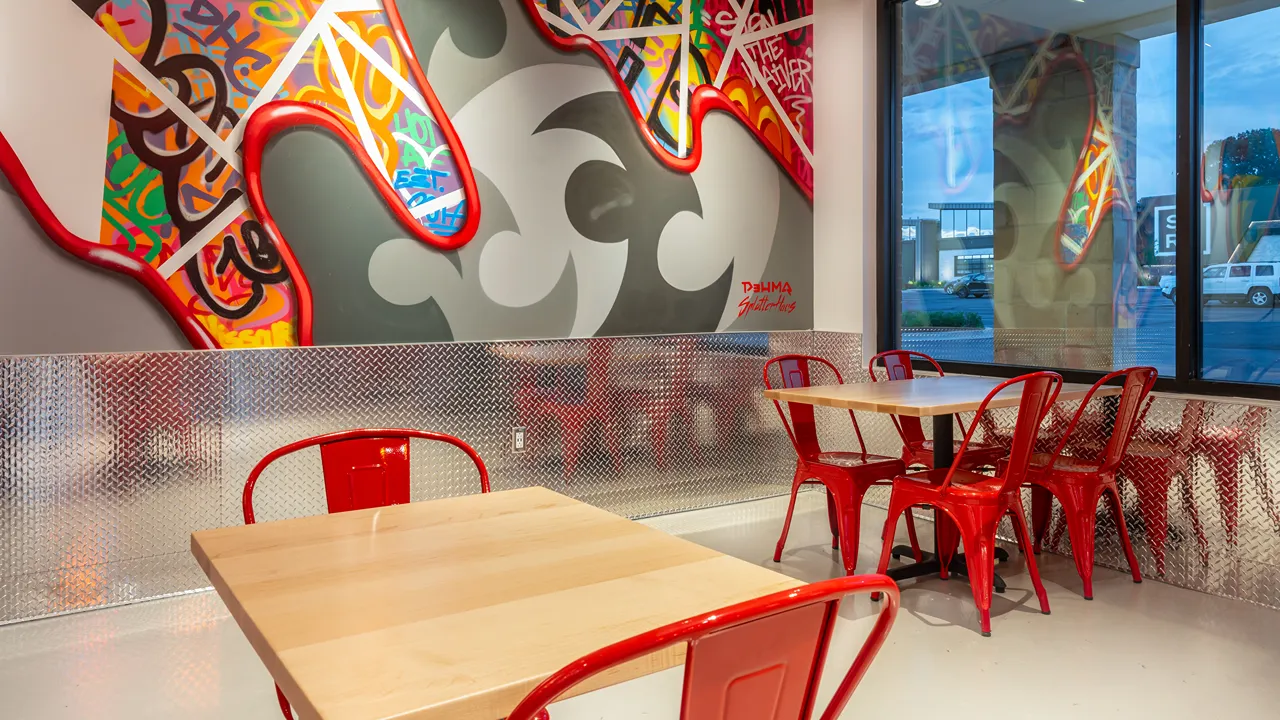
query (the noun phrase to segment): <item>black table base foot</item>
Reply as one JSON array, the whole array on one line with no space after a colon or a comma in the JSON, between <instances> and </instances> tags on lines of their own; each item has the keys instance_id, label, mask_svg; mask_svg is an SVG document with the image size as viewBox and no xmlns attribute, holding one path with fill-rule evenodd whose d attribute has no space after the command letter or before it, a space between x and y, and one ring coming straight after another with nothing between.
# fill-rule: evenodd
<instances>
[{"instance_id":1,"label":"black table base foot","mask_svg":"<svg viewBox=\"0 0 1280 720\"><path fill-rule=\"evenodd\" d=\"M888 570L886 575L897 582L922 576L940 573L941 566L940 562L934 553L922 552L924 560ZM948 573L965 579L969 578L965 554L958 554L952 558L948 568ZM898 546L893 549L893 557L914 557L912 549L908 546ZM999 574L994 574L993 589L998 593L1004 593L1007 588L1006 583ZM1007 560L1008 556L1007 552L997 548L997 559L1001 561Z\"/></svg>"}]
</instances>

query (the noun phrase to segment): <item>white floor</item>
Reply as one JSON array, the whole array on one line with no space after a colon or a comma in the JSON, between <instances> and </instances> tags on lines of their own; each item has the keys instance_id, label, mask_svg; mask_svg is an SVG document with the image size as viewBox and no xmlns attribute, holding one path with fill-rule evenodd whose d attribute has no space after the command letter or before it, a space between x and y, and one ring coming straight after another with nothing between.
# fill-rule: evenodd
<instances>
[{"instance_id":1,"label":"white floor","mask_svg":"<svg viewBox=\"0 0 1280 720\"><path fill-rule=\"evenodd\" d=\"M1073 563L1051 555L1041 557L1053 614L1041 616L1018 554L999 570L1009 583L1008 593L995 599L992 638L981 638L968 586L962 581L927 580L904 587L902 612L887 644L854 697L844 717L889 716L968 718L1280 718L1280 612L1212 597L1150 581L1137 586L1124 574L1098 569L1094 602L1083 601ZM0 628L0 717L8 719L222 718L275 720L280 717L270 679L216 595L199 593L183 597ZM835 576L841 568L829 545L823 496L803 494L783 562L775 566L770 558L785 506L784 498L651 519L651 526L808 581ZM554 720L676 720L680 674L679 669L552 706ZM842 675L877 609L867 599L847 603L828 677ZM879 553L873 542L884 513L867 507L858 569L870 572Z\"/></svg>"}]
</instances>

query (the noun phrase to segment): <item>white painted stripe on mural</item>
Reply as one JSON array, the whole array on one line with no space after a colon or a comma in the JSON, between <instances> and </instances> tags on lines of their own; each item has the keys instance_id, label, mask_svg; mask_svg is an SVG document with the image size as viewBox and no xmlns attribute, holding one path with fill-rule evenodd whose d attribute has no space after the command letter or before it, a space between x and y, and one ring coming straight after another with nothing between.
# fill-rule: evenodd
<instances>
[{"instance_id":1,"label":"white painted stripe on mural","mask_svg":"<svg viewBox=\"0 0 1280 720\"><path fill-rule=\"evenodd\" d=\"M325 5L321 7L310 23L306 26L271 76L261 89L228 138L229 145L233 148L239 148L249 118L265 104L274 100L284 84L308 51L314 44L320 29L325 26L324 20L328 12Z\"/></svg>"},{"instance_id":2,"label":"white painted stripe on mural","mask_svg":"<svg viewBox=\"0 0 1280 720\"><path fill-rule=\"evenodd\" d=\"M439 210L453 207L461 203L465 198L463 191L459 189L414 207L410 208L412 214L416 219L420 219Z\"/></svg>"},{"instance_id":3,"label":"white painted stripe on mural","mask_svg":"<svg viewBox=\"0 0 1280 720\"><path fill-rule=\"evenodd\" d=\"M429 113L426 101L422 94L416 89L403 77L395 71L389 63L360 37L358 33L347 24L335 16L330 19L330 26L344 37L355 49L363 57L403 94L418 107L419 111L425 114Z\"/></svg>"},{"instance_id":4,"label":"white painted stripe on mural","mask_svg":"<svg viewBox=\"0 0 1280 720\"><path fill-rule=\"evenodd\" d=\"M223 159L234 169L239 172L241 168L239 155L185 104L180 100L135 58L116 43L112 43L115 47L114 58L168 109L172 111L178 119L208 145L213 152Z\"/></svg>"},{"instance_id":5,"label":"white painted stripe on mural","mask_svg":"<svg viewBox=\"0 0 1280 720\"><path fill-rule=\"evenodd\" d=\"M362 97L355 89L350 75L329 25L320 29L320 38L326 52L329 56L330 62L347 105L348 111L357 129L358 134L368 156L377 166L386 180L390 182L390 176L380 153L362 104Z\"/></svg>"},{"instance_id":6,"label":"white painted stripe on mural","mask_svg":"<svg viewBox=\"0 0 1280 720\"><path fill-rule=\"evenodd\" d=\"M248 201L244 195L240 197L221 212L194 237L183 245L158 268L158 273L166 280L200 252L206 245L219 235L238 217L250 209Z\"/></svg>"},{"instance_id":7,"label":"white painted stripe on mural","mask_svg":"<svg viewBox=\"0 0 1280 720\"><path fill-rule=\"evenodd\" d=\"M784 106L780 103L773 90L749 53L744 50L739 54L753 79L773 106L780 120L794 139L803 154L810 164L814 165L814 157L812 152L787 113Z\"/></svg>"},{"instance_id":8,"label":"white painted stripe on mural","mask_svg":"<svg viewBox=\"0 0 1280 720\"><path fill-rule=\"evenodd\" d=\"M811 15L803 18L793 20L739 36L740 42L744 45L750 44L765 39L806 27L812 25L815 18Z\"/></svg>"},{"instance_id":9,"label":"white painted stripe on mural","mask_svg":"<svg viewBox=\"0 0 1280 720\"><path fill-rule=\"evenodd\" d=\"M682 32L683 26L677 25L657 25L651 26L596 31L590 34L591 38L597 41L613 41L665 36L674 36Z\"/></svg>"},{"instance_id":10,"label":"white painted stripe on mural","mask_svg":"<svg viewBox=\"0 0 1280 720\"><path fill-rule=\"evenodd\" d=\"M562 18L546 10L545 7L539 6L539 12L542 17L549 25L557 28L570 35L579 35L584 34L582 30L573 26Z\"/></svg>"},{"instance_id":11,"label":"white painted stripe on mural","mask_svg":"<svg viewBox=\"0 0 1280 720\"><path fill-rule=\"evenodd\" d=\"M593 31L599 31L608 21L612 17L623 0L611 0L608 4L604 6L598 15L592 20L590 29Z\"/></svg>"},{"instance_id":12,"label":"white painted stripe on mural","mask_svg":"<svg viewBox=\"0 0 1280 720\"><path fill-rule=\"evenodd\" d=\"M718 70L714 85L717 89L721 88L726 79L735 56L740 52L740 39L743 34L743 29L753 3L752 0L743 0L736 7L736 23L734 27L734 33L725 52L724 59Z\"/></svg>"},{"instance_id":13,"label":"white painted stripe on mural","mask_svg":"<svg viewBox=\"0 0 1280 720\"><path fill-rule=\"evenodd\" d=\"M577 0L562 0L562 4L568 8L569 12L577 26L585 30L590 27L577 4Z\"/></svg>"}]
</instances>

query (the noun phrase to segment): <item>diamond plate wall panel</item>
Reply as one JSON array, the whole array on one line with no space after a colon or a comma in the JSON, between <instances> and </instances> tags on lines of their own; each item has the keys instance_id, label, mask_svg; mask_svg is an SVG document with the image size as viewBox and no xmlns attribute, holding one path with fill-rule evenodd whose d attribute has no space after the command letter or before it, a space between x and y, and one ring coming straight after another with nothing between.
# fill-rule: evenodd
<instances>
[{"instance_id":1,"label":"diamond plate wall panel","mask_svg":"<svg viewBox=\"0 0 1280 720\"><path fill-rule=\"evenodd\" d=\"M197 529L240 524L242 486L254 464L271 450L300 438L351 427L398 426L440 430L472 443L487 462L495 490L543 484L621 514L639 517L785 493L795 457L770 405L760 395L763 363L771 353L810 351L811 332L521 342L306 348L219 352L0 358L0 464L0 623L152 598L207 587L207 581L188 553L189 533ZM623 471L616 472L598 427L590 431L579 468L566 476L557 423L531 425L527 453L512 453L512 430L529 422L517 412L516 394L522 387L553 395L566 403L607 409L619 431ZM284 458L263 474L254 495L260 521L315 514L326 510L317 450ZM416 440L411 448L414 500L476 492L479 483L469 458L453 448ZM652 448L651 410L668 413L690 406L692 421L673 421L661 467ZM595 377L588 357L607 348L605 392L587 400L586 387Z\"/></svg>"},{"instance_id":2,"label":"diamond plate wall panel","mask_svg":"<svg viewBox=\"0 0 1280 720\"><path fill-rule=\"evenodd\" d=\"M350 427L405 426L450 432L474 444L488 464L495 490L542 484L621 514L640 517L776 495L787 491L795 458L773 406L761 396L763 364L769 356L796 351L832 358L848 383L867 380L859 334L794 332L521 342L313 348L195 353L0 358L0 623L198 590L208 584L187 551L191 530L241 523L241 491L250 469L266 453L295 439ZM1280 455L1280 427L1270 407L1214 402L1205 405L1204 422L1183 436L1190 504L1175 481L1166 499L1170 526L1162 580L1207 592L1280 607L1280 518L1271 495ZM623 470L617 473L599 428L591 431L578 469L567 477L557 423L532 423L516 409L521 387L587 407L606 406L618 429ZM322 513L325 506L317 451L305 451L280 462L262 476L254 506L262 520ZM453 449L414 441L412 463L414 500L474 492L478 484L469 459ZM1145 442L1177 445L1187 398L1154 399L1141 431ZM1152 490L1123 479L1125 510L1145 577L1159 577L1139 499ZM871 452L898 454L901 442L887 417L859 414L860 426ZM689 404L692 420L671 422L665 462L657 463L650 409L673 412ZM819 410L822 441L834 449L856 442L845 413ZM1101 513L1098 530L1098 564L1124 567L1114 527ZM592 356L607 353L604 393L587 398ZM996 441L1013 420L1008 411L999 411L984 428ZM512 453L512 428L528 424L528 451ZM1052 444L1062 421L1046 423L1044 443ZM1206 541L1200 545L1188 508L1195 508ZM884 505L888 489L868 494L868 503ZM1069 555L1069 538L1062 536L1055 547Z\"/></svg>"}]
</instances>

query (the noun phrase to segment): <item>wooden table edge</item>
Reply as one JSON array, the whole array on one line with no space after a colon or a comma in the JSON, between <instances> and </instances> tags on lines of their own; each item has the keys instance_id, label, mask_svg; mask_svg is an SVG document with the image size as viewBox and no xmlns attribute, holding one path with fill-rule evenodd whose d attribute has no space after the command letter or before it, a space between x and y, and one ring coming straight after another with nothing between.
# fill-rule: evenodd
<instances>
[{"instance_id":1,"label":"wooden table edge","mask_svg":"<svg viewBox=\"0 0 1280 720\"><path fill-rule=\"evenodd\" d=\"M847 387L860 384L867 385L871 383L849 383L844 385L814 386L807 388L781 388L764 390L763 394L766 399L777 401L874 413L914 417L928 417L957 414L976 411L980 403L970 402L933 405L925 408L880 401L812 396L802 391L822 387ZM1020 402L1020 395L1006 398L994 398L987 409L998 409L1016 407ZM1098 388L1093 397L1111 397L1123 393L1123 387L1109 385ZM1070 395L1059 398L1058 402L1082 399L1089 388L1084 385L1082 389L1073 389Z\"/></svg>"}]
</instances>

